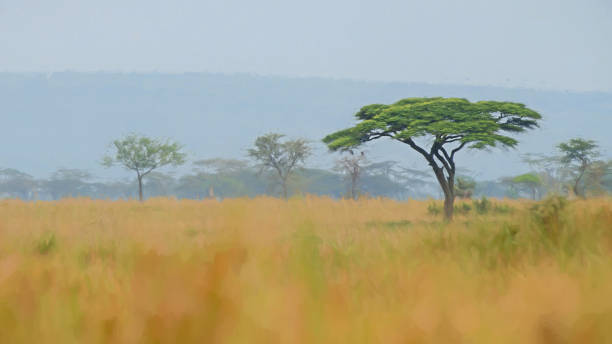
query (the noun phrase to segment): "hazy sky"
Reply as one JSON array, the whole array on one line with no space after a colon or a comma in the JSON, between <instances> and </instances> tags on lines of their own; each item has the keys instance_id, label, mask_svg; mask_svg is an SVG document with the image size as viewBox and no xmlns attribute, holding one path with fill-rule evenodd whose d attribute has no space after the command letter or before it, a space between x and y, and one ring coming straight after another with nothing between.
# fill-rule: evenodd
<instances>
[{"instance_id":1,"label":"hazy sky","mask_svg":"<svg viewBox=\"0 0 612 344\"><path fill-rule=\"evenodd\" d=\"M612 0L422 0L418 1L300 0L227 0L219 1L183 0L0 0L0 71L54 71L63 70L160 71L171 72L198 71L232 73L246 72L267 75L318 76L375 80L420 81L435 83L463 83L559 89L612 91Z\"/></svg>"}]
</instances>

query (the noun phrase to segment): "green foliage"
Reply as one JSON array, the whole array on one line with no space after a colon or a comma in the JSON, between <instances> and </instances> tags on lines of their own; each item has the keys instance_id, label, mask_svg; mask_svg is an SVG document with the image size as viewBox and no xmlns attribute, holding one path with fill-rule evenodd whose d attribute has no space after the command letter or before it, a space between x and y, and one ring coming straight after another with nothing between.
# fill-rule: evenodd
<instances>
[{"instance_id":1,"label":"green foliage","mask_svg":"<svg viewBox=\"0 0 612 344\"><path fill-rule=\"evenodd\" d=\"M514 211L513 207L503 204L497 204L492 202L484 196L479 200L472 200L472 204L461 202L454 204L454 212L463 215L469 215L473 210L479 215L483 215L491 213L498 214L507 214ZM436 216L443 212L443 206L436 202L431 202L428 206L427 210L428 214Z\"/></svg>"},{"instance_id":2,"label":"green foliage","mask_svg":"<svg viewBox=\"0 0 612 344\"><path fill-rule=\"evenodd\" d=\"M376 104L365 106L355 115L360 122L354 127L337 132L327 136L323 140L331 150L346 150L375 139L386 136L402 142L415 138L425 136L433 136L438 144L454 142L469 144L471 148L479 148L494 147L498 144L513 147L518 143L515 139L499 134L504 131L516 133L535 127L541 115L519 103L488 101L472 103L465 99L453 98L407 98L390 105Z\"/></svg>"},{"instance_id":3,"label":"green foliage","mask_svg":"<svg viewBox=\"0 0 612 344\"><path fill-rule=\"evenodd\" d=\"M585 172L584 183L584 187L591 195L600 196L604 195L607 192L612 192L612 160L607 161L594 161Z\"/></svg>"},{"instance_id":4,"label":"green foliage","mask_svg":"<svg viewBox=\"0 0 612 344\"><path fill-rule=\"evenodd\" d=\"M546 198L546 199L535 205L531 209L531 213L535 222L541 226L547 233L558 233L566 222L565 214L568 203L567 199L561 196L554 195Z\"/></svg>"},{"instance_id":5,"label":"green foliage","mask_svg":"<svg viewBox=\"0 0 612 344\"><path fill-rule=\"evenodd\" d=\"M479 214L483 214L487 213L493 208L492 204L489 200L489 199L484 196L479 200L474 200L473 202L474 208Z\"/></svg>"},{"instance_id":6,"label":"green foliage","mask_svg":"<svg viewBox=\"0 0 612 344\"><path fill-rule=\"evenodd\" d=\"M492 101L483 101L472 103L464 98L407 98L390 105L374 104L362 107L355 115L359 122L353 127L330 134L323 139L330 150L349 150L370 141L385 137L407 144L423 156L431 167L449 205L454 202L455 196L454 180L456 171L455 154L465 147L476 149L483 149L500 146L505 147L515 147L519 141L503 133L519 133L537 126L541 115L519 103ZM430 147L419 146L414 139L423 138L432 143ZM452 206L445 209L445 217L450 220L452 216Z\"/></svg>"},{"instance_id":7,"label":"green foliage","mask_svg":"<svg viewBox=\"0 0 612 344\"><path fill-rule=\"evenodd\" d=\"M560 143L557 147L561 154L559 161L567 167L570 171L572 179L572 188L575 195L585 197L586 193L583 186L582 192L579 187L583 177L592 164L594 160L599 156L599 152L596 150L598 146L593 140L587 140L579 138L575 138L568 141L569 142Z\"/></svg>"},{"instance_id":8,"label":"green foliage","mask_svg":"<svg viewBox=\"0 0 612 344\"><path fill-rule=\"evenodd\" d=\"M581 163L590 161L600 155L597 150L598 146L595 141L591 140L587 140L579 138L574 138L566 142L558 144L557 148L561 153L560 161L565 164L571 164L577 162Z\"/></svg>"},{"instance_id":9,"label":"green foliage","mask_svg":"<svg viewBox=\"0 0 612 344\"><path fill-rule=\"evenodd\" d=\"M36 241L35 245L35 249L39 254L44 255L51 253L56 247L57 243L56 241L56 237L54 233L48 233L46 234L45 234Z\"/></svg>"},{"instance_id":10,"label":"green foliage","mask_svg":"<svg viewBox=\"0 0 612 344\"><path fill-rule=\"evenodd\" d=\"M427 210L428 214L433 215L438 215L443 212L443 208L435 202L432 202L428 204Z\"/></svg>"},{"instance_id":11,"label":"green foliage","mask_svg":"<svg viewBox=\"0 0 612 344\"><path fill-rule=\"evenodd\" d=\"M168 165L178 166L184 163L187 155L181 152L182 146L175 142L166 141L132 134L120 139L113 141L113 145L116 150L115 156L105 156L103 162L104 166L109 167L118 164L127 169L135 171L141 175L145 175L157 168Z\"/></svg>"},{"instance_id":12,"label":"green foliage","mask_svg":"<svg viewBox=\"0 0 612 344\"><path fill-rule=\"evenodd\" d=\"M472 209L472 208L468 203L462 202L463 203L455 204L454 207L454 211L457 213L465 215L469 213Z\"/></svg>"},{"instance_id":13,"label":"green foliage","mask_svg":"<svg viewBox=\"0 0 612 344\"><path fill-rule=\"evenodd\" d=\"M383 229L393 231L400 231L410 229L413 225L412 221L406 220L402 220L398 221L390 221L386 222L374 221L366 223L366 228L370 228Z\"/></svg>"},{"instance_id":14,"label":"green foliage","mask_svg":"<svg viewBox=\"0 0 612 344\"><path fill-rule=\"evenodd\" d=\"M248 150L248 155L259 163L260 171L270 171L274 177L282 188L284 198L288 198L288 183L289 179L294 173L296 168L306 160L312 153L312 151L307 141L303 139L288 140L281 142L284 135L275 133L271 133L258 137L255 141L255 147Z\"/></svg>"},{"instance_id":15,"label":"green foliage","mask_svg":"<svg viewBox=\"0 0 612 344\"><path fill-rule=\"evenodd\" d=\"M476 181L469 177L460 176L456 178L455 189L455 193L458 197L463 198L471 198L474 192L476 185Z\"/></svg>"},{"instance_id":16,"label":"green foliage","mask_svg":"<svg viewBox=\"0 0 612 344\"><path fill-rule=\"evenodd\" d=\"M515 177L511 180L516 183L521 184L536 185L540 185L541 181L540 177L536 174L532 173L527 173Z\"/></svg>"},{"instance_id":17,"label":"green foliage","mask_svg":"<svg viewBox=\"0 0 612 344\"><path fill-rule=\"evenodd\" d=\"M139 197L141 201L143 200L142 185L142 179L154 170L167 165L178 166L186 162L186 154L181 152L182 146L175 142L166 141L132 134L120 139L113 141L113 145L116 151L114 156L105 156L103 159L103 166L110 167L117 164L125 168L136 172L139 186Z\"/></svg>"},{"instance_id":18,"label":"green foliage","mask_svg":"<svg viewBox=\"0 0 612 344\"><path fill-rule=\"evenodd\" d=\"M502 182L510 187L509 193L515 197L513 198L518 198L520 192L527 192L531 198L535 200L537 197L538 192L541 188L543 183L541 176L535 173L526 173L514 177L504 178Z\"/></svg>"}]
</instances>

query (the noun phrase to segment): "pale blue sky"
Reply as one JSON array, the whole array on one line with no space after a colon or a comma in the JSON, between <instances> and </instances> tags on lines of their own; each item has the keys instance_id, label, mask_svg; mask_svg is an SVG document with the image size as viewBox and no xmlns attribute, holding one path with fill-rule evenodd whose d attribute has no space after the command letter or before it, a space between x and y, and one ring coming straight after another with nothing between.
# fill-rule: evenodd
<instances>
[{"instance_id":1,"label":"pale blue sky","mask_svg":"<svg viewBox=\"0 0 612 344\"><path fill-rule=\"evenodd\" d=\"M239 0L208 1L196 0L0 0L0 71L57 71L64 70L87 71L161 71L170 72L199 71L229 73L252 73L266 75L315 76L342 78L513 86L555 89L612 91L612 0L444 0L418 1L312 0L306 1L272 0L245 1Z\"/></svg>"}]
</instances>

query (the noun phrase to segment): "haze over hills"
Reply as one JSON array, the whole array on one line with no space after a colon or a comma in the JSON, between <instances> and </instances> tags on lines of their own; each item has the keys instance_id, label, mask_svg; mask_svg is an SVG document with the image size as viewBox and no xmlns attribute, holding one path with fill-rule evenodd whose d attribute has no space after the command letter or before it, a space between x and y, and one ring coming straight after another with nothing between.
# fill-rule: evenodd
<instances>
[{"instance_id":1,"label":"haze over hills","mask_svg":"<svg viewBox=\"0 0 612 344\"><path fill-rule=\"evenodd\" d=\"M87 73L64 72L49 74L23 73L0 73L0 115L2 119L0 154L0 167L13 167L42 178L61 166L86 169L101 177L130 176L117 170L105 170L98 164L113 139L132 132L175 139L184 144L192 159L215 157L245 158L247 149L258 135L273 131L311 139L318 149L308 165L323 168L330 167L334 155L328 153L319 140L325 135L354 123L353 115L361 106L372 103L390 103L402 98L426 96L462 97L472 100L503 100L522 102L545 116L540 129L521 135L519 148L513 151L465 152L459 156L459 166L473 170L478 179L488 179L519 173L529 169L519 161L522 153L549 153L558 142L574 137L582 137L598 140L604 153L611 153L612 143L609 132L612 127L612 94L591 92L586 93L478 86L377 82L315 78L294 78L194 73L174 74L148 73ZM426 167L419 156L407 147L398 143L381 142L368 145L367 149L372 160L396 160L412 167Z\"/></svg>"}]
</instances>

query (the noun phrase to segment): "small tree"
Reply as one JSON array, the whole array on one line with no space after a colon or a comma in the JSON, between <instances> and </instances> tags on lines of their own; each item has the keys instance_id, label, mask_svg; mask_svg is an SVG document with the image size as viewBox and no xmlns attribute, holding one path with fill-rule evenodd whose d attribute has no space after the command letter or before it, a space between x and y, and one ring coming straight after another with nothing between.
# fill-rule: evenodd
<instances>
[{"instance_id":1,"label":"small tree","mask_svg":"<svg viewBox=\"0 0 612 344\"><path fill-rule=\"evenodd\" d=\"M259 163L260 173L266 170L272 172L282 189L282 195L286 200L288 196L288 183L290 178L298 167L311 155L311 148L306 140L300 139L288 140L281 142L284 135L275 133L271 133L258 137L255 141L255 147L248 150L248 155Z\"/></svg>"},{"instance_id":2,"label":"small tree","mask_svg":"<svg viewBox=\"0 0 612 344\"><path fill-rule=\"evenodd\" d=\"M560 194L564 192L565 186L565 181L569 173L568 169L563 166L559 163L559 157L555 156L549 156L541 154L525 154L523 157L523 161L527 163L531 168L535 169L541 183L540 188L549 193ZM511 178L506 178L504 182L513 186L512 183Z\"/></svg>"},{"instance_id":3,"label":"small tree","mask_svg":"<svg viewBox=\"0 0 612 344\"><path fill-rule=\"evenodd\" d=\"M139 191L139 200L143 202L143 178L156 169L167 165L178 166L184 163L187 155L181 152L182 146L175 142L171 142L167 140L161 140L133 134L127 136L122 139L115 140L112 144L116 150L114 157L110 156L104 156L103 165L107 167L115 165L119 165L129 170L136 172Z\"/></svg>"},{"instance_id":4,"label":"small tree","mask_svg":"<svg viewBox=\"0 0 612 344\"><path fill-rule=\"evenodd\" d=\"M356 154L352 150L348 150L349 154L342 157L336 160L336 164L335 169L345 175L350 183L349 194L350 198L357 200L359 195L358 188L359 181L362 174L364 168L367 163L367 159L363 151Z\"/></svg>"},{"instance_id":5,"label":"small tree","mask_svg":"<svg viewBox=\"0 0 612 344\"><path fill-rule=\"evenodd\" d=\"M458 176L456 181L455 188L455 194L460 198L467 199L471 199L475 189L476 185L476 181L469 177Z\"/></svg>"},{"instance_id":6,"label":"small tree","mask_svg":"<svg viewBox=\"0 0 612 344\"><path fill-rule=\"evenodd\" d=\"M593 195L602 195L611 190L612 190L612 159L607 161L594 161L589 168L585 174L584 179L584 183L585 190L589 190Z\"/></svg>"},{"instance_id":7,"label":"small tree","mask_svg":"<svg viewBox=\"0 0 612 344\"><path fill-rule=\"evenodd\" d=\"M525 190L529 193L533 200L536 200L538 197L538 191L542 185L542 181L539 175L535 173L527 173L510 178L506 180L507 183L517 187L519 189Z\"/></svg>"},{"instance_id":8,"label":"small tree","mask_svg":"<svg viewBox=\"0 0 612 344\"><path fill-rule=\"evenodd\" d=\"M561 154L560 158L560 162L566 166L571 170L572 178L572 188L575 195L585 197L585 192L580 192L579 187L581 181L586 172L590 167L594 160L599 157L598 146L594 140L586 140L579 138L575 138L566 142L560 143L557 147Z\"/></svg>"},{"instance_id":9,"label":"small tree","mask_svg":"<svg viewBox=\"0 0 612 344\"><path fill-rule=\"evenodd\" d=\"M446 220L452 219L455 194L454 186L456 169L455 160L456 153L466 147L476 149L484 149L499 146L514 147L518 144L517 140L501 133L519 133L538 126L537 120L541 119L541 115L519 103L488 101L472 103L465 99L453 98L407 98L390 105L374 104L363 107L355 116L360 122L353 127L326 136L323 140L331 150L347 150L380 138L389 138L406 144L423 156L432 169L443 192L445 200L444 205ZM428 147L418 142L418 138L427 138Z\"/></svg>"}]
</instances>

